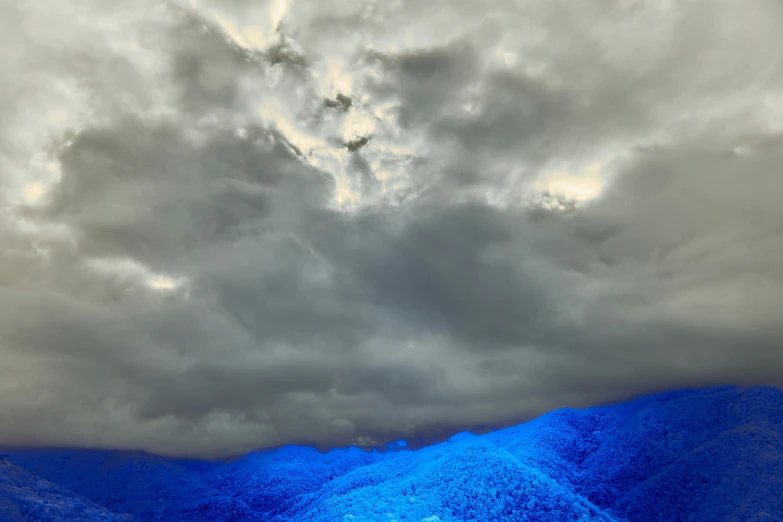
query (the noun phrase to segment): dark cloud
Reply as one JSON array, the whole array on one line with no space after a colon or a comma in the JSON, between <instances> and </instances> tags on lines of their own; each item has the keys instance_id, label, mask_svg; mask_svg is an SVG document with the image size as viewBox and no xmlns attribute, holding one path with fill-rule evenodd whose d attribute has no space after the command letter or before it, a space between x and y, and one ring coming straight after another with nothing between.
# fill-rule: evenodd
<instances>
[{"instance_id":1,"label":"dark cloud","mask_svg":"<svg viewBox=\"0 0 783 522\"><path fill-rule=\"evenodd\" d=\"M292 211L291 204L314 205L326 198L329 184L323 175L300 165L299 161L284 143L269 133L250 129L246 138L240 139L228 132L218 134L203 143L191 144L174 125L152 125L130 120L116 123L115 127L90 129L77 134L60 156L63 182L52 192L50 204L43 211L48 219L71 225L80 235L81 248L90 256L133 257L157 267L160 263L181 263L207 243L226 241L243 236L242 229L254 226L281 205Z\"/></svg>"},{"instance_id":2,"label":"dark cloud","mask_svg":"<svg viewBox=\"0 0 783 522\"><path fill-rule=\"evenodd\" d=\"M334 99L326 99L323 104L327 107L344 111L348 111L353 103L351 98L338 92Z\"/></svg>"},{"instance_id":3,"label":"dark cloud","mask_svg":"<svg viewBox=\"0 0 783 522\"><path fill-rule=\"evenodd\" d=\"M203 0L187 4L87 3L63 16L70 3L2 7L2 67L12 73L0 92L0 310L0 443L138 448L171 454L222 456L276 444L365 445L410 437L431 441L471 427L503 425L562 406L582 406L664 388L728 383L781 385L783 281L783 235L780 113L779 9L718 4L507 2L288 3Z\"/></svg>"}]
</instances>

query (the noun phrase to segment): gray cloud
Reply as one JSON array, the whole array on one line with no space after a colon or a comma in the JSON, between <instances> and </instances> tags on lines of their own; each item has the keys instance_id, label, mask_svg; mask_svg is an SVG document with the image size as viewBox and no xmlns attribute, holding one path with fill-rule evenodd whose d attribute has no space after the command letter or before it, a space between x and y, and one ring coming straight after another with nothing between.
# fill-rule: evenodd
<instances>
[{"instance_id":1,"label":"gray cloud","mask_svg":"<svg viewBox=\"0 0 783 522\"><path fill-rule=\"evenodd\" d=\"M772 4L600 2L320 2L203 1L186 3L62 3L0 6L0 65L10 73L0 92L0 358L0 446L21 444L135 448L176 455L221 456L290 442L328 446L447 436L460 429L513 422L559 407L588 405L664 388L725 383L781 385L783 282L782 177L780 10Z\"/></svg>"}]
</instances>

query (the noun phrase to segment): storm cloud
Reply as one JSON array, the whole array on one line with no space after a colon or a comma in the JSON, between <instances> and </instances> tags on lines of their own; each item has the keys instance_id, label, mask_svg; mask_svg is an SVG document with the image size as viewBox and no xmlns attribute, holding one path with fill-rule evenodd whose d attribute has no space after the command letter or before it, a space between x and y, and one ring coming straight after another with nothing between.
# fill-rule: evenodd
<instances>
[{"instance_id":1,"label":"storm cloud","mask_svg":"<svg viewBox=\"0 0 783 522\"><path fill-rule=\"evenodd\" d=\"M218 457L289 443L369 446L403 438L435 440L464 429L505 425L556 408L585 406L667 388L728 384L783 384L783 218L783 34L783 9L773 2L511 1L378 1L218 0L106 2L91 1L0 2L0 242L0 445L66 446L141 449L164 454Z\"/></svg>"}]
</instances>

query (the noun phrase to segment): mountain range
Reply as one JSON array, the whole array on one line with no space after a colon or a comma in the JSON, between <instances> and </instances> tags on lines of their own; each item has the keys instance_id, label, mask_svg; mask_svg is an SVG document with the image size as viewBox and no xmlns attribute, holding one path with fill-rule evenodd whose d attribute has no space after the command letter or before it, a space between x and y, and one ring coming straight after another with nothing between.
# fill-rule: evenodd
<instances>
[{"instance_id":1,"label":"mountain range","mask_svg":"<svg viewBox=\"0 0 783 522\"><path fill-rule=\"evenodd\" d=\"M0 450L0 520L6 522L88 521L125 522L298 522L515 522L519 521L576 522L600 521L613 522L783 522L783 390L772 387L729 387L668 391L623 403L578 410L557 410L517 426L482 434L460 433L446 441L412 451L403 441L370 451L354 447L321 453L312 447L292 446L253 452L223 463L168 458L141 452L74 449Z\"/></svg>"}]
</instances>

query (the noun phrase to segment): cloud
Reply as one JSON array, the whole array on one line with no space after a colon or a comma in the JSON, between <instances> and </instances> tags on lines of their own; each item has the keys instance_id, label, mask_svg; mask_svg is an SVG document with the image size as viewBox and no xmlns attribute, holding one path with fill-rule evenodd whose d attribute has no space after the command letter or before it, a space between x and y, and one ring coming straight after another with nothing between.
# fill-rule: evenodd
<instances>
[{"instance_id":1,"label":"cloud","mask_svg":"<svg viewBox=\"0 0 783 522\"><path fill-rule=\"evenodd\" d=\"M783 364L777 311L783 306L783 219L779 205L781 152L779 11L774 5L610 1L592 4L526 1L462 2L234 2L151 2L3 5L0 65L10 73L0 92L0 357L0 443L131 448L178 455L223 456L282 443L307 443L324 447L405 438L440 439L462 429L518 421L557 407L582 406L664 388L725 383L782 385L774 369Z\"/></svg>"}]
</instances>

